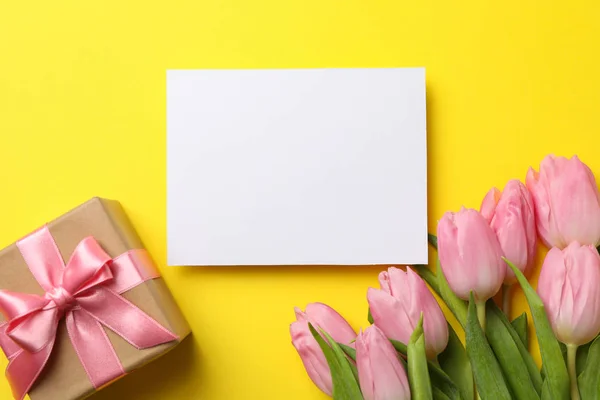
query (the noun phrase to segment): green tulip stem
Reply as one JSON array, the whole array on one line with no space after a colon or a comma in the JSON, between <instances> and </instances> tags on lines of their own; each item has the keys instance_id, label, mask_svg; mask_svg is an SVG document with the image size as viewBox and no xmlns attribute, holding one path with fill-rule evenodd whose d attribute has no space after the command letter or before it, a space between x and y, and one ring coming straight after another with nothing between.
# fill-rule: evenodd
<instances>
[{"instance_id":1,"label":"green tulip stem","mask_svg":"<svg viewBox=\"0 0 600 400\"><path fill-rule=\"evenodd\" d=\"M477 301L475 302L478 320L482 330L485 332L486 326L486 302L484 301Z\"/></svg>"},{"instance_id":2,"label":"green tulip stem","mask_svg":"<svg viewBox=\"0 0 600 400\"><path fill-rule=\"evenodd\" d=\"M577 380L576 361L576 357L578 345L572 344L567 344L567 356L568 370L570 379L571 397L572 400L580 400Z\"/></svg>"},{"instance_id":3,"label":"green tulip stem","mask_svg":"<svg viewBox=\"0 0 600 400\"><path fill-rule=\"evenodd\" d=\"M507 284L509 285L503 285L502 288L502 310L510 321L511 301L512 284Z\"/></svg>"}]
</instances>

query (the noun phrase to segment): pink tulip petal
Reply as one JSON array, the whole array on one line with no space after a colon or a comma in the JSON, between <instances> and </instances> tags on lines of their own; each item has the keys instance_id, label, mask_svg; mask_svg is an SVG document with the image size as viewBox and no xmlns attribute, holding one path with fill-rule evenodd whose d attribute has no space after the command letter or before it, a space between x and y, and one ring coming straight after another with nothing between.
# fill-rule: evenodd
<instances>
[{"instance_id":1,"label":"pink tulip petal","mask_svg":"<svg viewBox=\"0 0 600 400\"><path fill-rule=\"evenodd\" d=\"M356 338L356 334L353 329L339 313L330 307L322 303L311 303L307 305L305 313L311 321L314 321L319 327L327 332L332 338L338 342L348 344Z\"/></svg>"},{"instance_id":2,"label":"pink tulip petal","mask_svg":"<svg viewBox=\"0 0 600 400\"><path fill-rule=\"evenodd\" d=\"M420 305L415 327L422 312L423 316L423 326L425 337L425 343L428 358L433 359L446 348L448 341L448 332L446 319L439 305L421 277L411 269L407 267L407 272L411 293L416 293L416 302Z\"/></svg>"},{"instance_id":3,"label":"pink tulip petal","mask_svg":"<svg viewBox=\"0 0 600 400\"><path fill-rule=\"evenodd\" d=\"M390 287L390 294L395 297L400 299L407 295L407 285L406 272L398 268L394 267L390 267L388 270L389 283Z\"/></svg>"},{"instance_id":4,"label":"pink tulip petal","mask_svg":"<svg viewBox=\"0 0 600 400\"><path fill-rule=\"evenodd\" d=\"M600 257L596 249L592 246L582 246L572 254L573 260L573 265L569 274L571 278L570 281L574 297L573 301L574 305L571 320L572 326L577 327L573 331L576 342L585 343L598 335L600 328L600 313L591 310L600 310L600 288L597 287L597 283L600 282ZM596 284L590 284L590 282L596 282Z\"/></svg>"},{"instance_id":5,"label":"pink tulip petal","mask_svg":"<svg viewBox=\"0 0 600 400\"><path fill-rule=\"evenodd\" d=\"M487 194L482 205L482 216L485 204L490 202L491 192L494 196L495 207L488 212L487 218L498 239L503 254L509 260L527 276L528 276L533 266L536 252L536 237L535 216L531 196L524 184L517 180L511 180L506 184L503 193L494 188ZM515 283L516 279L511 269L506 264L504 283L509 284Z\"/></svg>"},{"instance_id":6,"label":"pink tulip petal","mask_svg":"<svg viewBox=\"0 0 600 400\"><path fill-rule=\"evenodd\" d=\"M490 223L494 215L497 204L501 197L501 193L498 189L494 187L487 193L483 200L480 208L480 212L483 217Z\"/></svg>"},{"instance_id":7,"label":"pink tulip petal","mask_svg":"<svg viewBox=\"0 0 600 400\"><path fill-rule=\"evenodd\" d=\"M406 373L399 360L397 353L389 341L377 326L373 325L360 334L357 340L357 366L362 393L365 400L389 400L393 399L402 400L410 400L410 390Z\"/></svg>"},{"instance_id":8,"label":"pink tulip petal","mask_svg":"<svg viewBox=\"0 0 600 400\"><path fill-rule=\"evenodd\" d=\"M358 336L356 342L356 357L357 369L359 372L359 383L364 399L373 399L375 390L374 385L375 382L373 374L373 369L371 363L371 359L369 356L369 348L367 343L364 338L364 334L362 331Z\"/></svg>"},{"instance_id":9,"label":"pink tulip petal","mask_svg":"<svg viewBox=\"0 0 600 400\"><path fill-rule=\"evenodd\" d=\"M309 330L307 321L296 321L290 325L290 332L292 339L292 343L296 349L310 378L319 389L330 396L332 395L332 380L330 371L325 357L320 347Z\"/></svg>"},{"instance_id":10,"label":"pink tulip petal","mask_svg":"<svg viewBox=\"0 0 600 400\"><path fill-rule=\"evenodd\" d=\"M570 159L549 155L540 163L540 172L536 173L531 168L527 175L527 186L531 193L535 207L536 221L539 234L546 245L562 249L575 240L582 244L588 244L596 246L600 243L600 194L593 174L590 169L575 156Z\"/></svg>"},{"instance_id":11,"label":"pink tulip petal","mask_svg":"<svg viewBox=\"0 0 600 400\"><path fill-rule=\"evenodd\" d=\"M294 309L295 315L297 320L307 320L307 315L298 307L294 307Z\"/></svg>"},{"instance_id":12,"label":"pink tulip petal","mask_svg":"<svg viewBox=\"0 0 600 400\"><path fill-rule=\"evenodd\" d=\"M325 357L319 345L310 331L308 323L310 323L317 329L322 329L328 333L337 341L343 343L350 343L356 336L355 332L340 314L327 305L320 303L312 303L307 306L305 312L296 307L295 312L297 320L290 325L290 332L292 339L292 343L296 349L310 378L322 391L331 396L332 394L332 380L330 371Z\"/></svg>"},{"instance_id":13,"label":"pink tulip petal","mask_svg":"<svg viewBox=\"0 0 600 400\"><path fill-rule=\"evenodd\" d=\"M467 299L470 291L474 292L476 299L484 301L496 294L502 285L506 272L505 264L502 259L503 254L496 235L481 215L475 210L469 209L458 213L455 217L457 226L459 226L456 245L461 251L462 260L459 274L458 270L446 275L448 282L458 296Z\"/></svg>"},{"instance_id":14,"label":"pink tulip petal","mask_svg":"<svg viewBox=\"0 0 600 400\"><path fill-rule=\"evenodd\" d=\"M467 299L469 295L470 287L470 282L466 279L461 278L463 275L463 261L459 250L458 239L458 230L455 215L447 211L439 222L437 227L438 247L438 253L442 269L452 289L460 298Z\"/></svg>"},{"instance_id":15,"label":"pink tulip petal","mask_svg":"<svg viewBox=\"0 0 600 400\"><path fill-rule=\"evenodd\" d=\"M382 290L391 295L392 293L392 289L390 283L390 279L389 275L387 271L383 271L378 275L378 279L380 284L381 291Z\"/></svg>"},{"instance_id":16,"label":"pink tulip petal","mask_svg":"<svg viewBox=\"0 0 600 400\"><path fill-rule=\"evenodd\" d=\"M564 265L564 261L561 250L557 248L552 248L547 254L543 264L538 283L537 291L544 305L551 324L555 325L557 319L558 319L564 284L566 277L566 269Z\"/></svg>"},{"instance_id":17,"label":"pink tulip petal","mask_svg":"<svg viewBox=\"0 0 600 400\"><path fill-rule=\"evenodd\" d=\"M535 206L536 223L537 229L541 239L547 247L558 246L563 247L566 245L557 228L551 208L550 203L550 195L545 185L546 180L544 172L539 173L530 168L527 174L526 181L527 186L532 196Z\"/></svg>"},{"instance_id":18,"label":"pink tulip petal","mask_svg":"<svg viewBox=\"0 0 600 400\"><path fill-rule=\"evenodd\" d=\"M600 257L597 251L593 246L587 245L582 246L577 242L572 242L563 250L552 248L548 253L544 261L538 284L538 292L545 306L549 320L558 339L564 343L580 345L588 342L600 333L600 288L598 284L600 280Z\"/></svg>"},{"instance_id":19,"label":"pink tulip petal","mask_svg":"<svg viewBox=\"0 0 600 400\"><path fill-rule=\"evenodd\" d=\"M429 298L425 298L426 294L432 295L431 294L422 279L413 271L409 268L407 268L406 277L407 283L405 292L409 294L410 298L409 308L407 309L407 314L412 323L413 330L417 325L423 313Z\"/></svg>"},{"instance_id":20,"label":"pink tulip petal","mask_svg":"<svg viewBox=\"0 0 600 400\"><path fill-rule=\"evenodd\" d=\"M367 298L368 302L374 322L388 337L406 344L415 326L405 311L403 303L397 299L381 290L369 288L367 292Z\"/></svg>"},{"instance_id":21,"label":"pink tulip petal","mask_svg":"<svg viewBox=\"0 0 600 400\"><path fill-rule=\"evenodd\" d=\"M551 182L552 197L557 227L566 241L570 242L576 240L583 244L592 244L596 246L600 237L600 203L598 197L598 188L589 168L576 157L574 157L566 163L561 177Z\"/></svg>"}]
</instances>

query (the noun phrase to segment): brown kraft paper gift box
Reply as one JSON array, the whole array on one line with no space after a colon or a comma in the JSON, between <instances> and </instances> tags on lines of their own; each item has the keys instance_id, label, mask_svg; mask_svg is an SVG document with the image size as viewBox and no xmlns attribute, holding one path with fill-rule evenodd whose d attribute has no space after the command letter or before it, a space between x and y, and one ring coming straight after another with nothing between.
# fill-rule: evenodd
<instances>
[{"instance_id":1,"label":"brown kraft paper gift box","mask_svg":"<svg viewBox=\"0 0 600 400\"><path fill-rule=\"evenodd\" d=\"M58 218L47 225L64 260L68 260L74 249L84 237L93 236L112 259L129 250L144 248L140 239L130 223L121 206L117 201L94 198ZM104 328L124 368L127 373L139 368L170 350L177 345L190 333L190 329L162 278L146 281L121 295L127 299L166 328L178 336L179 340L142 350L138 350L108 328ZM77 356L68 336L63 318L59 325L55 347L45 368L28 394L32 400L68 400L85 398L96 391L89 380ZM41 295L45 293L31 273L15 243L0 251L0 289ZM4 322L4 318L0 314L0 321Z\"/></svg>"}]
</instances>

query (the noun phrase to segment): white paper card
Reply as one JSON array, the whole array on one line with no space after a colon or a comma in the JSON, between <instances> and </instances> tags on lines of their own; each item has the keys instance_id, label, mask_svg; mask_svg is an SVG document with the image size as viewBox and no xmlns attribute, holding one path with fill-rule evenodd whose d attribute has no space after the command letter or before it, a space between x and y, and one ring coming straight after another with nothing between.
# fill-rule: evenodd
<instances>
[{"instance_id":1,"label":"white paper card","mask_svg":"<svg viewBox=\"0 0 600 400\"><path fill-rule=\"evenodd\" d=\"M425 70L420 68L393 68L385 69L225 70L173 70L167 72L167 185L168 265L343 265L427 263L426 125Z\"/></svg>"}]
</instances>

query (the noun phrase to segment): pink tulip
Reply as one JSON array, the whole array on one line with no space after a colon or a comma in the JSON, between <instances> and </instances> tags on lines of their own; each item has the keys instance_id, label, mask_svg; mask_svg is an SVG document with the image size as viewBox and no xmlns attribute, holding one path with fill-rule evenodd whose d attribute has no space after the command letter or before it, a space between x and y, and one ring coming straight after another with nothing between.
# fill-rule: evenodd
<instances>
[{"instance_id":1,"label":"pink tulip","mask_svg":"<svg viewBox=\"0 0 600 400\"><path fill-rule=\"evenodd\" d=\"M325 393L332 396L332 380L330 370L325 357L319 345L312 335L309 328L309 321L316 329L321 328L326 332L335 340L341 343L348 344L356 338L356 333L341 315L327 305L320 303L312 303L307 305L305 313L297 308L295 309L297 321L293 322L290 326L290 332L292 339L292 343L298 353L311 380Z\"/></svg>"},{"instance_id":2,"label":"pink tulip","mask_svg":"<svg viewBox=\"0 0 600 400\"><path fill-rule=\"evenodd\" d=\"M600 242L600 198L597 185L593 174L590 169L575 156L570 159L548 155L541 163L539 173L530 168L527 174L526 183L532 195L535 207L537 229L541 238L548 247L565 248L570 242L577 241L582 244L597 246Z\"/></svg>"},{"instance_id":3,"label":"pink tulip","mask_svg":"<svg viewBox=\"0 0 600 400\"><path fill-rule=\"evenodd\" d=\"M375 325L379 327L388 338L407 344L413 331L418 324L423 312L426 350L428 358L433 359L446 348L448 341L448 332L447 323L442 310L423 280L413 271L408 267L406 273L400 269L392 267L378 274L381 290L369 288L367 296L371 312Z\"/></svg>"},{"instance_id":4,"label":"pink tulip","mask_svg":"<svg viewBox=\"0 0 600 400\"><path fill-rule=\"evenodd\" d=\"M359 334L356 340L356 358L359 381L363 396L365 400L410 400L411 396L410 389L406 373L398 358L397 352L383 333L377 326L372 325L363 332Z\"/></svg>"},{"instance_id":5,"label":"pink tulip","mask_svg":"<svg viewBox=\"0 0 600 400\"><path fill-rule=\"evenodd\" d=\"M471 290L477 302L483 302L495 295L502 285L506 272L506 266L502 259L503 253L495 233L481 214L475 210L463 208L457 213L447 212L440 221L437 228L438 240L438 252L442 269L451 288L458 297L468 300Z\"/></svg>"},{"instance_id":6,"label":"pink tulip","mask_svg":"<svg viewBox=\"0 0 600 400\"><path fill-rule=\"evenodd\" d=\"M536 231L534 210L531 195L525 186L519 180L511 180L506 185L502 193L496 188L492 188L485 197L481 206L481 214L489 223L496 234L505 257L509 260L527 276L529 275L533 266L536 252ZM507 267L504 284L512 284L517 280L511 269Z\"/></svg>"},{"instance_id":7,"label":"pink tulip","mask_svg":"<svg viewBox=\"0 0 600 400\"><path fill-rule=\"evenodd\" d=\"M548 253L544 261L538 283L537 291L544 304L550 322L557 338L565 344L578 345L587 343L600 333L600 257L596 249L590 245L581 245L577 242L572 242L563 250L552 248Z\"/></svg>"}]
</instances>

